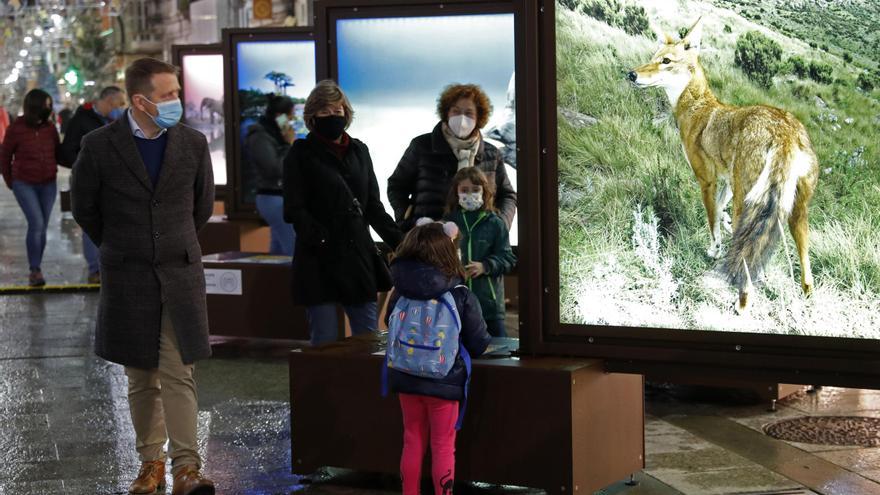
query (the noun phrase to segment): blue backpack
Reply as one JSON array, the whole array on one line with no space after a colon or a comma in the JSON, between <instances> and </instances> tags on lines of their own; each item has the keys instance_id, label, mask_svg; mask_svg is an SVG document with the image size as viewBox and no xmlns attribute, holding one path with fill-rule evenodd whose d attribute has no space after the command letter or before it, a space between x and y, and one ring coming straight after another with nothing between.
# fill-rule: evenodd
<instances>
[{"instance_id":1,"label":"blue backpack","mask_svg":"<svg viewBox=\"0 0 880 495\"><path fill-rule=\"evenodd\" d=\"M452 293L448 291L437 299L425 300L410 299L401 295L392 311L389 320L385 363L382 374L382 395L387 397L387 369L391 369L423 378L438 379L446 377L454 366L457 356L461 355L466 366L467 378L464 388L465 402L467 394L471 370L471 360L460 339L461 321ZM460 408L459 420L455 428L459 429L465 408L464 402Z\"/></svg>"},{"instance_id":2,"label":"blue backpack","mask_svg":"<svg viewBox=\"0 0 880 495\"><path fill-rule=\"evenodd\" d=\"M393 310L390 318L386 354L388 367L409 374L426 378L443 378L452 370L459 349L460 319L451 292L446 292L439 299L425 300L414 300L401 296Z\"/></svg>"}]
</instances>

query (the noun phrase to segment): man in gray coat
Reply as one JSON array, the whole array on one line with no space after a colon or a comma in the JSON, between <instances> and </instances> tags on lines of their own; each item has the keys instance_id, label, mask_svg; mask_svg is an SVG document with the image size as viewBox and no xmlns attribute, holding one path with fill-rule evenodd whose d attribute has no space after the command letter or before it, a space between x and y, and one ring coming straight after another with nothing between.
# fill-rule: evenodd
<instances>
[{"instance_id":1,"label":"man in gray coat","mask_svg":"<svg viewBox=\"0 0 880 495\"><path fill-rule=\"evenodd\" d=\"M197 231L206 224L213 210L214 188L211 161L205 136L178 123L182 113L177 68L149 57L135 61L126 71L126 88L131 107L124 117L87 135L73 169L72 206L75 219L100 249L102 284L95 343L97 356L124 365L129 384L128 396L137 449L143 465L129 492L136 494L164 492L165 453L162 448L169 438L174 482L172 495L213 495L213 483L201 475L196 432L198 408L192 363L210 356L204 274Z\"/></svg>"}]
</instances>

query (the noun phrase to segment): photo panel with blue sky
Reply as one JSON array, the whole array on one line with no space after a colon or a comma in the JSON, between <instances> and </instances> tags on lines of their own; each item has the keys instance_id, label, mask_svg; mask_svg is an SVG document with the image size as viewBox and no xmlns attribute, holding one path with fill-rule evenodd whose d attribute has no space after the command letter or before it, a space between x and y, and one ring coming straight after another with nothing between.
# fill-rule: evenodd
<instances>
[{"instance_id":1,"label":"photo panel with blue sky","mask_svg":"<svg viewBox=\"0 0 880 495\"><path fill-rule=\"evenodd\" d=\"M285 40L281 41L243 41L236 44L235 49L237 63L235 67L239 102L240 121L239 136L242 143L249 127L265 112L267 96L272 93L291 97L295 104L295 118L293 125L298 138L304 138L307 133L302 115L305 100L316 84L315 43L310 40ZM246 150L242 149L241 173L242 179L241 199L243 203L254 203L256 190L255 191L256 172L249 164L246 157Z\"/></svg>"},{"instance_id":2,"label":"photo panel with blue sky","mask_svg":"<svg viewBox=\"0 0 880 495\"><path fill-rule=\"evenodd\" d=\"M515 65L514 14L489 14L357 19L341 19L336 21L336 42L339 83L348 96L355 111L355 118L348 133L369 145L382 198L388 212L392 211L387 198L387 182L412 139L419 135L431 132L440 119L436 110L438 98L444 87L453 83L473 83L481 86L491 100L494 110L489 122L483 130L484 137L504 151L505 145L515 151L515 131L504 133L504 129L515 130L514 83ZM507 169L511 181L516 188L515 152L509 154ZM511 232L511 243L516 243L516 221Z\"/></svg>"}]
</instances>

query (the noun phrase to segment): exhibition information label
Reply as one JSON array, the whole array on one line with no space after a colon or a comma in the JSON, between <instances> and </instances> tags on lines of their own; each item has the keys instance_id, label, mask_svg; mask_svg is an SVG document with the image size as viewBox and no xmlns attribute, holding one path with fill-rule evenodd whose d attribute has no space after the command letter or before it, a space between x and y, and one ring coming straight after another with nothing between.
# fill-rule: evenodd
<instances>
[{"instance_id":1,"label":"exhibition information label","mask_svg":"<svg viewBox=\"0 0 880 495\"><path fill-rule=\"evenodd\" d=\"M242 295L242 279L241 270L215 269L205 269L206 290L207 294L236 295Z\"/></svg>"}]
</instances>

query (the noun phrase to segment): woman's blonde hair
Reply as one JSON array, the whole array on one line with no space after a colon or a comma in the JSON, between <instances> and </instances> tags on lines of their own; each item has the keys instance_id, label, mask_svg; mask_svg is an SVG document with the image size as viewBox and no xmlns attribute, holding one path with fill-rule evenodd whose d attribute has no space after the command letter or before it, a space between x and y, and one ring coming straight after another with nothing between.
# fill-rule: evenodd
<instances>
[{"instance_id":1,"label":"woman's blonde hair","mask_svg":"<svg viewBox=\"0 0 880 495\"><path fill-rule=\"evenodd\" d=\"M346 121L346 129L349 127L353 119L354 111L346 95L335 81L327 79L319 82L311 92L308 97L305 104L303 117L306 125L310 132L313 130L314 120L317 113L331 105L342 103Z\"/></svg>"}]
</instances>

